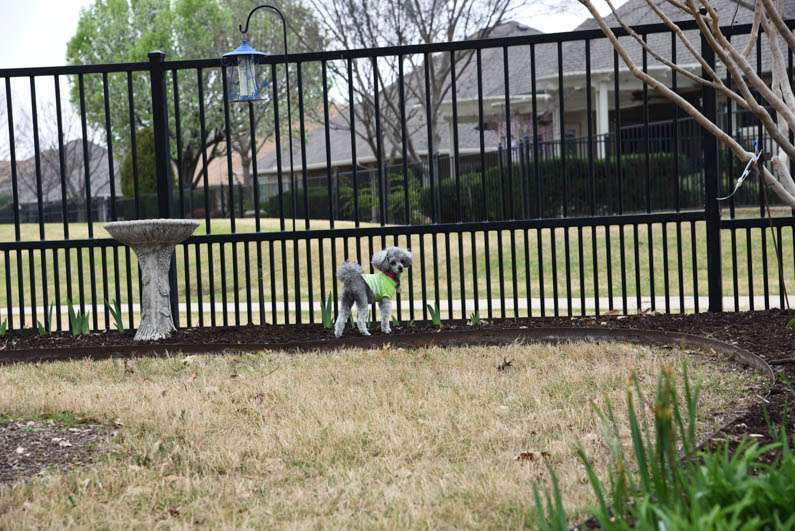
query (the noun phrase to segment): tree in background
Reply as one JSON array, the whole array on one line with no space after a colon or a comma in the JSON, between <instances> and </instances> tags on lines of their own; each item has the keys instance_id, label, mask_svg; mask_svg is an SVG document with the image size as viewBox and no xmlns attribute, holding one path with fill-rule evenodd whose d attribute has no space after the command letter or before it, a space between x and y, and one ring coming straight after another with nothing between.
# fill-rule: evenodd
<instances>
[{"instance_id":1,"label":"tree in background","mask_svg":"<svg viewBox=\"0 0 795 531\"><path fill-rule=\"evenodd\" d=\"M82 12L76 33L68 44L67 57L69 64L91 64L147 61L149 51L162 50L168 59L216 58L239 45L240 35L236 26L257 3L253 0L97 0L92 6ZM252 111L257 145L251 146L249 112L245 107L230 106L229 139L226 135L221 69L207 68L199 79L196 69L178 70L181 151L177 152L176 126L173 105L173 78L167 73L171 152L183 188L194 188L202 182L202 152L206 153L208 162L234 152L240 157L246 181L250 181L251 156L275 133L272 104L256 104ZM108 74L108 89L114 151L129 152L131 131L152 126L149 80L147 72L133 72L129 77L124 74ZM84 80L85 109L92 127L105 130L103 80L100 75L85 75ZM281 34L275 20L262 18L252 24L251 38L259 49L281 51ZM293 30L306 35L320 35L312 14L293 0L283 6ZM315 79L305 79L304 103L311 105ZM203 91L203 107L206 127L203 135L200 125L199 84ZM72 83L71 101L76 108L80 108L79 83ZM132 88L133 110L128 103L128 88ZM296 40L293 51L300 51ZM286 126L286 118L279 123ZM307 46L313 41L303 41Z\"/></svg>"},{"instance_id":2,"label":"tree in background","mask_svg":"<svg viewBox=\"0 0 795 531\"><path fill-rule=\"evenodd\" d=\"M100 133L88 128L85 141L88 157L84 157L80 116L68 109L62 109L61 116L63 137L59 143L58 127L58 110L53 102L38 105L38 129L40 173L37 177L32 150L34 143L34 129L31 114L23 112L15 115L15 139L17 147L17 179L21 202L34 202L40 195L43 202L59 201L63 199L74 205L85 203L89 185L92 196L108 195L110 187L109 171ZM90 183L85 182L86 166L90 179ZM27 158L22 158L21 153L30 153ZM39 179L41 183L41 194L39 194Z\"/></svg>"},{"instance_id":3,"label":"tree in background","mask_svg":"<svg viewBox=\"0 0 795 531\"><path fill-rule=\"evenodd\" d=\"M795 129L795 98L787 68L786 52L795 52L795 33L786 26L783 3L773 0L760 0L751 4L738 1L736 8L753 12L753 23L750 36L729 40L720 27L732 24L732 19L723 20L711 0L646 0L649 9L676 34L677 38L692 55L702 69L701 75L672 62L648 45L646 41L626 24L611 2L606 0L613 14L634 41L656 59L681 75L703 86L712 88L733 105L752 114L762 126L773 144L769 167L756 161L753 165L763 182L785 203L795 210L795 182L790 170L790 161L795 159L795 145L790 136ZM644 71L632 58L590 0L579 0L590 12L632 74L682 109L726 147L744 164L752 160L755 154L711 120L686 99ZM731 77L732 84L728 85L715 68L711 67L700 54L699 44L693 42L694 35L688 36L674 20L694 20L700 30L694 38L703 37ZM764 46L764 54L769 57L771 76L769 80L758 74L752 61L758 46ZM764 39L759 38L761 29Z\"/></svg>"},{"instance_id":4,"label":"tree in background","mask_svg":"<svg viewBox=\"0 0 795 531\"><path fill-rule=\"evenodd\" d=\"M526 5L528 0L398 0L379 2L364 0L306 0L319 14L318 19L328 40L344 49L369 48L454 41L469 38L487 38L495 27L506 21L516 10ZM376 70L368 59L351 62L354 94L354 116L358 135L365 140L376 154L375 107L374 89L376 82L381 95L382 134L389 140L390 152L383 155L386 161L400 155L402 133L397 81L401 65L405 74L406 122L415 129L424 128L429 120L435 149L439 147L440 139L441 103L449 97L452 62L449 53L433 54L427 64L430 101L426 103L425 86L425 58L412 55L402 56L403 66L398 57L379 58ZM342 87L347 87L348 79L347 65L330 62L329 66ZM461 73L473 59L474 52L459 52L455 59L455 71ZM407 133L407 156L414 162L421 160L411 139L414 131L410 129ZM338 109L340 115L350 128L349 109Z\"/></svg>"},{"instance_id":5,"label":"tree in background","mask_svg":"<svg viewBox=\"0 0 795 531\"><path fill-rule=\"evenodd\" d=\"M157 190L154 130L150 127L137 130L136 137L137 181L133 161L133 150L128 150L123 161L120 171L120 177L122 193L126 197L134 197L136 190L136 181L138 194L155 194Z\"/></svg>"}]
</instances>

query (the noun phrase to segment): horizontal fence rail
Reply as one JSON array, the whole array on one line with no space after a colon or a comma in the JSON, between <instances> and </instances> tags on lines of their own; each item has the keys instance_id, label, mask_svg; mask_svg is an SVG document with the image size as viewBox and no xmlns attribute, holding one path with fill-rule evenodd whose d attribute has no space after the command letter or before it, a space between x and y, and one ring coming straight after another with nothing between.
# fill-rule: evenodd
<instances>
[{"instance_id":1,"label":"horizontal fence rail","mask_svg":"<svg viewBox=\"0 0 795 531\"><path fill-rule=\"evenodd\" d=\"M177 326L318 323L329 296L336 314L339 291L334 271L345 260L356 260L369 270L370 256L387 245L408 247L415 257L393 307L399 321L427 320L432 307L447 319L593 315L654 311L667 313L782 308L795 304L795 216L750 179L730 201L716 200L731 190L743 166L690 118L628 74L599 29L361 50L310 52L264 58L261 66L270 91L265 101L240 105L227 100L225 70L218 59L172 61L154 52L147 63L0 69L0 101L7 117L0 133L0 318L12 329L69 329L68 307L87 314L92 329L135 328L140 320L141 275L134 252L109 238L102 226L105 221L162 217L197 219L198 233L176 248L171 279ZM744 145L773 147L759 123L707 87L695 86L638 48L630 49L643 68L692 102ZM660 24L634 28L668 60L690 67L696 63L668 27ZM731 39L748 39L750 24L723 28ZM762 75L767 62L760 49L752 64ZM696 24L684 23L692 42L698 39ZM702 43L702 56L714 66L714 54ZM624 29L615 30L624 43L632 43ZM288 101L286 75L293 90Z\"/></svg>"}]
</instances>

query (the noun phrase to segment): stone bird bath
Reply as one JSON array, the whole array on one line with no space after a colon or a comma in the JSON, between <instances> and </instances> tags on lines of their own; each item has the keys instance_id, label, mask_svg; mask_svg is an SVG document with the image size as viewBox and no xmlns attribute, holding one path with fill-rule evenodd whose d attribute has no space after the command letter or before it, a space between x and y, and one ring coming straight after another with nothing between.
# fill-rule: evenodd
<instances>
[{"instance_id":1,"label":"stone bird bath","mask_svg":"<svg viewBox=\"0 0 795 531\"><path fill-rule=\"evenodd\" d=\"M199 225L196 221L175 219L151 219L145 220L122 221L106 223L104 227L114 239L132 248L137 255L142 277L141 321L134 339L136 341L157 340L167 338L175 329L172 318L170 301L169 270L175 246L189 237Z\"/></svg>"}]
</instances>

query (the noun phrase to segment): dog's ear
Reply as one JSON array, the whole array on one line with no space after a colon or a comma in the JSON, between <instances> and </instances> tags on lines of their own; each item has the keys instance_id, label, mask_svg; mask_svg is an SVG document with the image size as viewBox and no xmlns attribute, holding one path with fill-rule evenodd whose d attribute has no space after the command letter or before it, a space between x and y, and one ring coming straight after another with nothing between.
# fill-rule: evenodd
<instances>
[{"instance_id":1,"label":"dog's ear","mask_svg":"<svg viewBox=\"0 0 795 531\"><path fill-rule=\"evenodd\" d=\"M411 252L412 251L404 250L403 260L404 266L409 267L413 265L413 256Z\"/></svg>"},{"instance_id":2,"label":"dog's ear","mask_svg":"<svg viewBox=\"0 0 795 531\"><path fill-rule=\"evenodd\" d=\"M388 250L384 249L376 253L372 258L371 263L374 268L380 271L384 270L388 261Z\"/></svg>"}]
</instances>

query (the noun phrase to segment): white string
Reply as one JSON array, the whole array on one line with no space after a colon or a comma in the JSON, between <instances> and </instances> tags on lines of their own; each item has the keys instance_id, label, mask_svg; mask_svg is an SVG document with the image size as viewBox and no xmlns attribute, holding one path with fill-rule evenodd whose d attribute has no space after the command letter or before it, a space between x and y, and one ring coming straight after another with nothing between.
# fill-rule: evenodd
<instances>
[{"instance_id":1,"label":"white string","mask_svg":"<svg viewBox=\"0 0 795 531\"><path fill-rule=\"evenodd\" d=\"M732 192L728 195L724 197L718 197L717 200L720 201L724 201L729 199L733 197L751 173L752 167L757 163L761 156L764 149L760 148L751 159L747 163L743 172L736 182L735 186ZM754 143L754 149L758 148L756 140Z\"/></svg>"}]
</instances>

